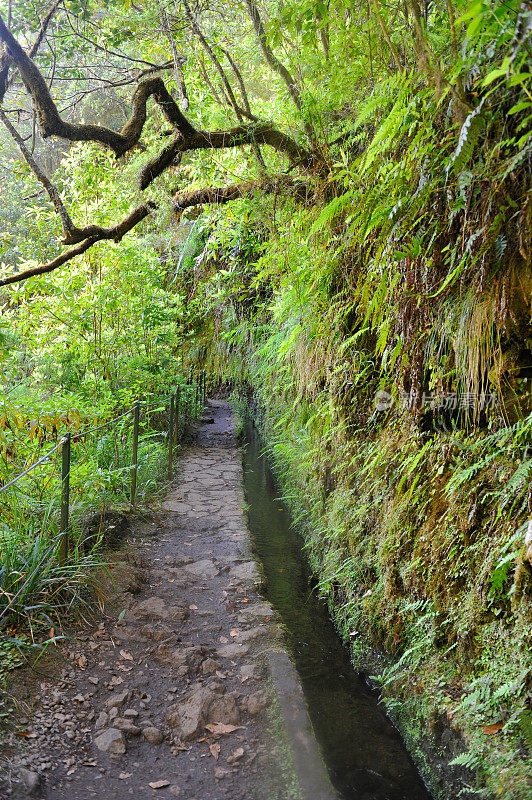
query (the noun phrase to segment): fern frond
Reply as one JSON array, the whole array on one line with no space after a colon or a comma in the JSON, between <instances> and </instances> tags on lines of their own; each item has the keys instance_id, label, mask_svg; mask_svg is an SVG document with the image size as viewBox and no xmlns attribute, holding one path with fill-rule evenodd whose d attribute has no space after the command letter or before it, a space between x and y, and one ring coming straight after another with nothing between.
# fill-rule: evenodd
<instances>
[{"instance_id":1,"label":"fern frond","mask_svg":"<svg viewBox=\"0 0 532 800\"><path fill-rule=\"evenodd\" d=\"M452 168L456 174L462 170L469 162L473 154L473 151L482 131L484 124L484 120L482 116L482 109L486 98L483 98L477 107L468 115L461 128L456 149L451 157L446 169L447 175Z\"/></svg>"}]
</instances>

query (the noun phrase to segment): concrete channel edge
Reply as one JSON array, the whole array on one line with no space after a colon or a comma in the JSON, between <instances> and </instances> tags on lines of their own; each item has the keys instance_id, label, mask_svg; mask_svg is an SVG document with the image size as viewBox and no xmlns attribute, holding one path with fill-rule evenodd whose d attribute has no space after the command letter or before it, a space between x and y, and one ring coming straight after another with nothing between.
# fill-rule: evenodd
<instances>
[{"instance_id":1,"label":"concrete channel edge","mask_svg":"<svg viewBox=\"0 0 532 800\"><path fill-rule=\"evenodd\" d=\"M290 748L294 767L303 800L339 800L339 796L332 785L311 722L304 693L295 667L286 650L269 648L263 652L277 700L286 734L286 739Z\"/></svg>"}]
</instances>

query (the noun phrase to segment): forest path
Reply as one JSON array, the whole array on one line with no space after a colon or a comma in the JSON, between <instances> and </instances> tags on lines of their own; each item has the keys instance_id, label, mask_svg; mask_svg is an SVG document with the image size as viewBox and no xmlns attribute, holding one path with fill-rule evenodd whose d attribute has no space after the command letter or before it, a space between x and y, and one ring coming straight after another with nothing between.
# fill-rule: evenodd
<instances>
[{"instance_id":1,"label":"forest path","mask_svg":"<svg viewBox=\"0 0 532 800\"><path fill-rule=\"evenodd\" d=\"M66 686L55 680L42 680L27 728L30 736L21 758L13 757L10 797L35 797L47 800L72 800L181 797L190 800L280 800L290 797L284 751L270 733L274 703L260 655L271 643L277 627L270 622L271 608L257 593L258 577L255 562L250 559L244 508L241 459L229 404L212 400L209 410L214 424L200 424L195 446L185 451L157 522L140 524L132 543L142 562L143 582L133 577L115 612L69 643L66 649L70 664L62 673Z\"/></svg>"}]
</instances>

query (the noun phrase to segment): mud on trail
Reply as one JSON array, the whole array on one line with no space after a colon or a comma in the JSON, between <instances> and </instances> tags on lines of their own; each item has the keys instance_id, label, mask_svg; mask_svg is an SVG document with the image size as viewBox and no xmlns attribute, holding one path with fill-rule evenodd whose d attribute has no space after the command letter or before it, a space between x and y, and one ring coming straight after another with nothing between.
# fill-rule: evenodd
<instances>
[{"instance_id":1,"label":"mud on trail","mask_svg":"<svg viewBox=\"0 0 532 800\"><path fill-rule=\"evenodd\" d=\"M19 702L15 727L3 748L0 781L0 798L34 797L46 800L88 800L92 798L181 797L190 800L281 800L295 797L286 752L279 740L275 704L261 655L274 643L278 634L271 607L259 596L256 563L251 559L243 507L242 466L229 404L213 400L209 410L215 423L200 425L195 445L183 453L175 479L155 520L138 526L128 544L130 566L121 569L123 589L112 607L89 628L74 631L62 653L68 662L56 659L43 668L51 677L38 677L25 702Z\"/></svg>"}]
</instances>

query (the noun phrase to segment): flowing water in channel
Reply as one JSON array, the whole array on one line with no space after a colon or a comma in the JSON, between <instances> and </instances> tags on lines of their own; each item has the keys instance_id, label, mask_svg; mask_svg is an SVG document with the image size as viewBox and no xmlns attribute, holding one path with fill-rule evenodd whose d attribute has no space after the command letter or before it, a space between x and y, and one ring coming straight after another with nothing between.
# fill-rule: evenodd
<instances>
[{"instance_id":1,"label":"flowing water in channel","mask_svg":"<svg viewBox=\"0 0 532 800\"><path fill-rule=\"evenodd\" d=\"M253 426L247 425L244 453L244 479L246 498L249 507L248 522L256 555L262 563L266 580L266 596L279 613L286 628L289 646L303 685L313 726L334 786L344 800L430 800L430 795L417 772L399 735L382 710L377 699L351 665L350 658L333 625L326 606L312 589L310 569L302 548L302 539L292 528L289 514L278 498L279 491L266 457L262 453L263 443Z\"/></svg>"}]
</instances>

